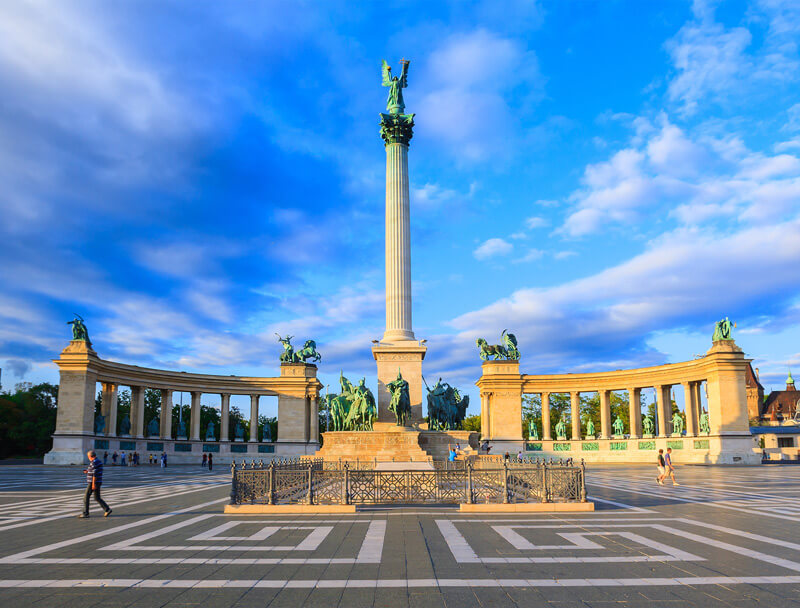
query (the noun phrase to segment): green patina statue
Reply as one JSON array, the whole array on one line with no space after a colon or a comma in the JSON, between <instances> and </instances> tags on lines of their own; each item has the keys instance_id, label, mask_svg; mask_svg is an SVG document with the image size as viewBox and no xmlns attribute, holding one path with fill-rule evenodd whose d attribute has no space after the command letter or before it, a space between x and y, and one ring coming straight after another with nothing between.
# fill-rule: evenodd
<instances>
[{"instance_id":1,"label":"green patina statue","mask_svg":"<svg viewBox=\"0 0 800 608\"><path fill-rule=\"evenodd\" d=\"M394 413L396 418L396 422L398 426L407 426L409 417L411 413L411 409L409 387L409 383L403 379L402 374L398 368L398 376L395 380L386 384L387 388L391 394L391 399L389 407L390 411Z\"/></svg>"},{"instance_id":2,"label":"green patina statue","mask_svg":"<svg viewBox=\"0 0 800 608\"><path fill-rule=\"evenodd\" d=\"M72 325L73 340L78 341L85 341L89 347L91 343L84 320L75 312L75 318L71 321L67 322L67 324Z\"/></svg>"},{"instance_id":3,"label":"green patina statue","mask_svg":"<svg viewBox=\"0 0 800 608\"><path fill-rule=\"evenodd\" d=\"M596 434L596 430L595 425L591 417L588 417L586 424L586 436L593 438Z\"/></svg>"},{"instance_id":4,"label":"green patina statue","mask_svg":"<svg viewBox=\"0 0 800 608\"><path fill-rule=\"evenodd\" d=\"M382 63L382 86L389 88L389 94L387 100L387 110L393 114L402 114L405 109L405 106L403 98L402 89L407 87L407 78L408 68L410 61L403 59L401 61L401 71L400 76L392 76L391 72L391 68L384 59Z\"/></svg>"},{"instance_id":5,"label":"green patina statue","mask_svg":"<svg viewBox=\"0 0 800 608\"><path fill-rule=\"evenodd\" d=\"M529 440L539 440L538 427L533 418L530 418L528 426L529 436Z\"/></svg>"},{"instance_id":6,"label":"green patina statue","mask_svg":"<svg viewBox=\"0 0 800 608\"><path fill-rule=\"evenodd\" d=\"M105 422L106 418L103 414L98 414L95 418L95 434L103 434L105 430Z\"/></svg>"},{"instance_id":7,"label":"green patina statue","mask_svg":"<svg viewBox=\"0 0 800 608\"><path fill-rule=\"evenodd\" d=\"M428 392L427 396L428 410L428 422L430 430L452 430L457 429L464 419L469 402L469 396L462 397L457 389L447 383L443 383L441 377L431 390L425 382Z\"/></svg>"},{"instance_id":8,"label":"green patina statue","mask_svg":"<svg viewBox=\"0 0 800 608\"><path fill-rule=\"evenodd\" d=\"M215 425L213 421L208 423L206 432L205 441L216 441Z\"/></svg>"},{"instance_id":9,"label":"green patina statue","mask_svg":"<svg viewBox=\"0 0 800 608\"><path fill-rule=\"evenodd\" d=\"M673 434L682 434L684 430L684 422L682 416L676 411L673 415L672 420Z\"/></svg>"},{"instance_id":10,"label":"green patina statue","mask_svg":"<svg viewBox=\"0 0 800 608\"><path fill-rule=\"evenodd\" d=\"M409 61L402 59L400 76L392 76L390 67L384 60L382 64L382 85L389 88L389 94L387 100L387 109L389 113L380 113L381 136L386 145L399 143L407 146L413 136L414 114L404 114L405 106L403 98L402 89L407 87L407 77Z\"/></svg>"},{"instance_id":11,"label":"green patina statue","mask_svg":"<svg viewBox=\"0 0 800 608\"><path fill-rule=\"evenodd\" d=\"M481 360L485 361L490 359L495 360L519 360L521 355L518 346L517 340L514 334L506 332L508 330L503 330L501 337L502 344L496 345L489 345L485 339L481 338L476 339L476 343L480 350L480 356Z\"/></svg>"},{"instance_id":12,"label":"green patina statue","mask_svg":"<svg viewBox=\"0 0 800 608\"><path fill-rule=\"evenodd\" d=\"M699 422L700 430L702 433L709 434L710 432L710 425L709 416L707 412L703 411L700 417Z\"/></svg>"},{"instance_id":13,"label":"green patina statue","mask_svg":"<svg viewBox=\"0 0 800 608\"><path fill-rule=\"evenodd\" d=\"M652 435L654 431L654 427L653 420L649 416L645 415L642 419L643 434L648 435Z\"/></svg>"},{"instance_id":14,"label":"green patina statue","mask_svg":"<svg viewBox=\"0 0 800 608\"><path fill-rule=\"evenodd\" d=\"M278 337L278 341L284 346L284 351L280 356L280 362L293 363L305 363L309 359L316 362L321 360L321 356L316 350L316 344L314 340L307 340L304 344L303 348L296 352L290 341L295 336L288 336L284 339L278 334L274 334Z\"/></svg>"},{"instance_id":15,"label":"green patina statue","mask_svg":"<svg viewBox=\"0 0 800 608\"><path fill-rule=\"evenodd\" d=\"M373 424L377 417L377 409L374 397L371 391L366 385L364 377L356 387L340 372L340 379L341 391L339 395L328 394L326 398L335 431L357 431L372 430Z\"/></svg>"},{"instance_id":16,"label":"green patina statue","mask_svg":"<svg viewBox=\"0 0 800 608\"><path fill-rule=\"evenodd\" d=\"M149 422L147 428L147 432L149 437L155 437L159 435L159 422L158 418L153 417Z\"/></svg>"},{"instance_id":17,"label":"green patina statue","mask_svg":"<svg viewBox=\"0 0 800 608\"><path fill-rule=\"evenodd\" d=\"M716 322L714 332L712 337L712 341L727 340L732 340L732 329L736 327L736 323L732 323L727 316L726 318L720 321Z\"/></svg>"},{"instance_id":18,"label":"green patina statue","mask_svg":"<svg viewBox=\"0 0 800 608\"><path fill-rule=\"evenodd\" d=\"M624 434L624 423L619 415L617 415L612 425L613 429L615 435L620 435L620 436Z\"/></svg>"},{"instance_id":19,"label":"green patina statue","mask_svg":"<svg viewBox=\"0 0 800 608\"><path fill-rule=\"evenodd\" d=\"M566 427L563 416L559 420L559 422L555 426L555 428L557 439L566 439Z\"/></svg>"}]
</instances>

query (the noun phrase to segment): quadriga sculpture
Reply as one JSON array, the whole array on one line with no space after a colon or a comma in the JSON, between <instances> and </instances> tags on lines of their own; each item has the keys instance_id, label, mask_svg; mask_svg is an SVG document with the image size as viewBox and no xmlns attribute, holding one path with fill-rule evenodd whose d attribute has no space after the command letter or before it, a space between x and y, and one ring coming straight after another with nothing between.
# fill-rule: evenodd
<instances>
[{"instance_id":1,"label":"quadriga sculpture","mask_svg":"<svg viewBox=\"0 0 800 608\"><path fill-rule=\"evenodd\" d=\"M485 339L481 338L476 339L476 343L480 350L480 358L485 361L490 359L495 360L520 360L520 353L515 335L506 331L508 330L504 330L501 334L501 340L502 344L494 345L489 345Z\"/></svg>"}]
</instances>

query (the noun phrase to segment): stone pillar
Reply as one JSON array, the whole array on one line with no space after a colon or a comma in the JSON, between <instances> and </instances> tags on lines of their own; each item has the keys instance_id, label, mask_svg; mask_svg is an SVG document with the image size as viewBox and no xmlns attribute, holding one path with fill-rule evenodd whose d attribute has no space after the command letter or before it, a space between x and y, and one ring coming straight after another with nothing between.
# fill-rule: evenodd
<instances>
[{"instance_id":1,"label":"stone pillar","mask_svg":"<svg viewBox=\"0 0 800 608\"><path fill-rule=\"evenodd\" d=\"M220 427L220 441L229 442L229 422L230 394L221 394L221 407L220 414L221 418Z\"/></svg>"},{"instance_id":2,"label":"stone pillar","mask_svg":"<svg viewBox=\"0 0 800 608\"><path fill-rule=\"evenodd\" d=\"M161 415L160 424L161 422L160 434L162 439L172 439L172 413L173 405L172 401L173 397L173 390L169 389L161 389Z\"/></svg>"},{"instance_id":3,"label":"stone pillar","mask_svg":"<svg viewBox=\"0 0 800 608\"><path fill-rule=\"evenodd\" d=\"M696 412L695 397L695 392L690 382L684 382L682 385L684 393L685 407L684 411L686 423L686 434L692 436L697 435L696 417L695 412Z\"/></svg>"},{"instance_id":4,"label":"stone pillar","mask_svg":"<svg viewBox=\"0 0 800 608\"><path fill-rule=\"evenodd\" d=\"M250 407L250 441L254 442L258 441L258 415L259 395L250 395L251 402Z\"/></svg>"},{"instance_id":5,"label":"stone pillar","mask_svg":"<svg viewBox=\"0 0 800 608\"><path fill-rule=\"evenodd\" d=\"M386 158L386 175L385 260L386 282L386 329L382 342L410 341L415 339L412 326L410 247L410 220L408 162L408 143L412 136L413 118L405 120L401 114L383 114L381 124L381 134L385 142Z\"/></svg>"},{"instance_id":6,"label":"stone pillar","mask_svg":"<svg viewBox=\"0 0 800 608\"><path fill-rule=\"evenodd\" d=\"M641 415L641 388L629 388L629 416L630 432L631 438L636 438L641 437L642 432Z\"/></svg>"},{"instance_id":7,"label":"stone pillar","mask_svg":"<svg viewBox=\"0 0 800 608\"><path fill-rule=\"evenodd\" d=\"M552 440L551 431L550 406L550 393L546 392L541 393L542 415L542 436L543 440Z\"/></svg>"},{"instance_id":8,"label":"stone pillar","mask_svg":"<svg viewBox=\"0 0 800 608\"><path fill-rule=\"evenodd\" d=\"M695 413L696 417L696 427L699 432L699 419L701 414L703 410L702 399L702 394L703 388L702 381L698 381L694 383L694 388L696 409Z\"/></svg>"},{"instance_id":9,"label":"stone pillar","mask_svg":"<svg viewBox=\"0 0 800 608\"><path fill-rule=\"evenodd\" d=\"M491 435L490 431L489 410L489 393L480 392L481 404L481 439L487 438Z\"/></svg>"},{"instance_id":10,"label":"stone pillar","mask_svg":"<svg viewBox=\"0 0 800 608\"><path fill-rule=\"evenodd\" d=\"M319 443L319 409L317 397L311 397L309 400L309 443Z\"/></svg>"},{"instance_id":11,"label":"stone pillar","mask_svg":"<svg viewBox=\"0 0 800 608\"><path fill-rule=\"evenodd\" d=\"M482 366L482 375L477 383L482 395L489 395L484 404L487 417L486 423L482 423L482 428L487 429L488 433L482 439L490 440L494 446L492 453L515 452L523 448L522 427L522 377L519 373L519 361L483 361Z\"/></svg>"},{"instance_id":12,"label":"stone pillar","mask_svg":"<svg viewBox=\"0 0 800 608\"><path fill-rule=\"evenodd\" d=\"M582 437L581 432L580 409L580 392L570 392L571 400L571 416L572 440L580 440Z\"/></svg>"},{"instance_id":13,"label":"stone pillar","mask_svg":"<svg viewBox=\"0 0 800 608\"><path fill-rule=\"evenodd\" d=\"M660 437L664 437L670 434L670 429L668 421L665 415L667 405L669 397L668 396L669 386L659 385L655 386L656 401L657 431L657 435Z\"/></svg>"},{"instance_id":14,"label":"stone pillar","mask_svg":"<svg viewBox=\"0 0 800 608\"><path fill-rule=\"evenodd\" d=\"M707 392L710 435L750 435L746 394L746 371L748 363L739 347L731 339L714 342L706 357L709 361L710 370L707 379Z\"/></svg>"},{"instance_id":15,"label":"stone pillar","mask_svg":"<svg viewBox=\"0 0 800 608\"><path fill-rule=\"evenodd\" d=\"M143 438L145 434L144 409L145 387L137 386L131 386L131 412L130 416L131 426L131 436L138 438Z\"/></svg>"},{"instance_id":16,"label":"stone pillar","mask_svg":"<svg viewBox=\"0 0 800 608\"><path fill-rule=\"evenodd\" d=\"M202 393L197 391L192 391L191 396L190 432L190 440L200 440L201 432L201 399Z\"/></svg>"},{"instance_id":17,"label":"stone pillar","mask_svg":"<svg viewBox=\"0 0 800 608\"><path fill-rule=\"evenodd\" d=\"M611 421L610 398L610 391L606 390L598 391L600 403L601 431L601 439L609 439L612 433Z\"/></svg>"},{"instance_id":18,"label":"stone pillar","mask_svg":"<svg viewBox=\"0 0 800 608\"><path fill-rule=\"evenodd\" d=\"M105 425L104 434L107 436L116 436L117 432L117 416L118 394L118 386L114 383L102 383L101 412L105 417Z\"/></svg>"}]
</instances>

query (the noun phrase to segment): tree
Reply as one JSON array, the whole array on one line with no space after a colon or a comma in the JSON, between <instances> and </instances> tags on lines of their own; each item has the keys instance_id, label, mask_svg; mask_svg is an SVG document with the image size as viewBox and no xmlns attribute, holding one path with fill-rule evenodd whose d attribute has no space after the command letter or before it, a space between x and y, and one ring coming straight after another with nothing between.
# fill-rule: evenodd
<instances>
[{"instance_id":1,"label":"tree","mask_svg":"<svg viewBox=\"0 0 800 608\"><path fill-rule=\"evenodd\" d=\"M582 432L586 430L586 421L591 418L599 435L602 431L600 405L600 397L599 393L595 393L590 397L581 394L581 403L580 407ZM611 391L609 399L610 403L610 424L612 424L618 415L625 425L625 427L630 433L629 408L629 399L627 391L626 393ZM609 432L614 432L610 428Z\"/></svg>"},{"instance_id":2,"label":"tree","mask_svg":"<svg viewBox=\"0 0 800 608\"><path fill-rule=\"evenodd\" d=\"M265 435L264 431L269 425L270 435L270 441L277 441L278 425L278 421L277 417L268 417L265 415L259 415L258 421L259 427L259 441L265 441Z\"/></svg>"},{"instance_id":3,"label":"tree","mask_svg":"<svg viewBox=\"0 0 800 608\"><path fill-rule=\"evenodd\" d=\"M481 415L472 415L464 418L462 425L463 430L468 431L481 432Z\"/></svg>"},{"instance_id":4,"label":"tree","mask_svg":"<svg viewBox=\"0 0 800 608\"><path fill-rule=\"evenodd\" d=\"M523 425L523 438L528 440L529 434L529 424L532 419L539 430L541 438L543 434L541 410L541 396L538 394L527 394L522 396ZM552 437L556 437L555 427L563 415L566 424L570 419L571 403L569 393L551 393L549 397L550 413L550 431ZM569 437L570 431L570 425L567 423L567 434Z\"/></svg>"},{"instance_id":5,"label":"tree","mask_svg":"<svg viewBox=\"0 0 800 608\"><path fill-rule=\"evenodd\" d=\"M47 383L33 385L27 384L18 387L14 394L6 393L0 394L0 458L7 458L11 456L39 457L51 448L51 436L55 429L58 386Z\"/></svg>"},{"instance_id":6,"label":"tree","mask_svg":"<svg viewBox=\"0 0 800 608\"><path fill-rule=\"evenodd\" d=\"M240 424L243 429L243 434L245 439L249 437L249 420L246 419L239 408L235 406L231 406L229 410L229 440L233 441L235 438L235 431L237 423Z\"/></svg>"}]
</instances>

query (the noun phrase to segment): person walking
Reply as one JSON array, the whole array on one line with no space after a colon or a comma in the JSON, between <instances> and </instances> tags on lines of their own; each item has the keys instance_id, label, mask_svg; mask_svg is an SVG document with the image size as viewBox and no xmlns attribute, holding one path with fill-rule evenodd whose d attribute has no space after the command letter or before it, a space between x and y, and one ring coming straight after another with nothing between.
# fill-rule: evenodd
<instances>
[{"instance_id":1,"label":"person walking","mask_svg":"<svg viewBox=\"0 0 800 608\"><path fill-rule=\"evenodd\" d=\"M102 459L103 465L106 465L107 463L108 457L108 453L109 452L105 451Z\"/></svg>"},{"instance_id":2,"label":"person walking","mask_svg":"<svg viewBox=\"0 0 800 608\"><path fill-rule=\"evenodd\" d=\"M677 486L681 485L675 480L674 472L675 470L671 460L672 454L672 448L668 446L667 451L665 458L666 474L670 477L673 483L673 486Z\"/></svg>"},{"instance_id":3,"label":"person walking","mask_svg":"<svg viewBox=\"0 0 800 608\"><path fill-rule=\"evenodd\" d=\"M206 453L203 453L202 456L201 467L204 468L206 467L207 461L207 457Z\"/></svg>"},{"instance_id":4,"label":"person walking","mask_svg":"<svg viewBox=\"0 0 800 608\"><path fill-rule=\"evenodd\" d=\"M208 467L209 471L213 470L213 457L212 453L209 453L208 456Z\"/></svg>"},{"instance_id":5,"label":"person walking","mask_svg":"<svg viewBox=\"0 0 800 608\"><path fill-rule=\"evenodd\" d=\"M658 452L657 464L658 470L657 482L659 485L663 485L663 481L666 475L666 463L665 458L663 453L663 449L659 449Z\"/></svg>"},{"instance_id":6,"label":"person walking","mask_svg":"<svg viewBox=\"0 0 800 608\"><path fill-rule=\"evenodd\" d=\"M118 455L116 451L115 450L112 455L112 465L116 466L117 462Z\"/></svg>"},{"instance_id":7,"label":"person walking","mask_svg":"<svg viewBox=\"0 0 800 608\"><path fill-rule=\"evenodd\" d=\"M160 464L161 468L164 468L166 465L166 457L165 453L162 452L161 456L160 457Z\"/></svg>"},{"instance_id":8,"label":"person walking","mask_svg":"<svg viewBox=\"0 0 800 608\"><path fill-rule=\"evenodd\" d=\"M87 518L90 516L89 511L89 499L93 493L95 500L103 509L105 518L112 514L112 509L105 503L101 497L101 487L103 480L103 464L101 460L97 458L94 450L91 450L86 453L90 461L88 466L84 471L87 477L87 486L84 498L84 509L78 518Z\"/></svg>"}]
</instances>

